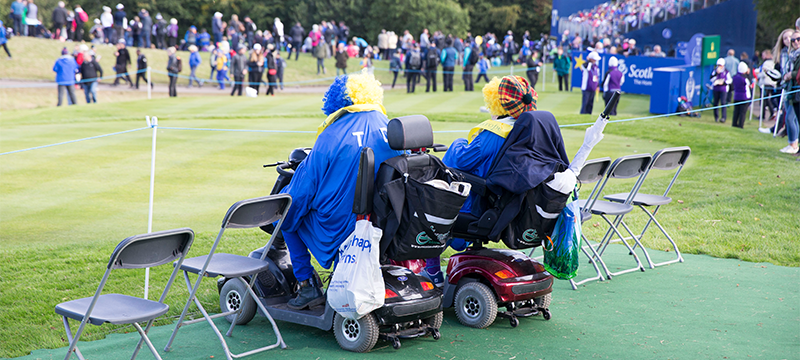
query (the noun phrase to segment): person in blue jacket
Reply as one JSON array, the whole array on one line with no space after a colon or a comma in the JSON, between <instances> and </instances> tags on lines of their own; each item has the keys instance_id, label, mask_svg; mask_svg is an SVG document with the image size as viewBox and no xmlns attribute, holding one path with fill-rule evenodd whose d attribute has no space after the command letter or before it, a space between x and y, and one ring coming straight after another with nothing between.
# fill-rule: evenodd
<instances>
[{"instance_id":1,"label":"person in blue jacket","mask_svg":"<svg viewBox=\"0 0 800 360\"><path fill-rule=\"evenodd\" d=\"M61 56L56 61L52 70L56 73L56 81L58 85L58 102L57 106L61 106L65 91L66 91L68 98L69 105L77 104L74 89L76 75L79 71L79 67L74 57L70 55L66 47L64 47L61 52Z\"/></svg>"},{"instance_id":2,"label":"person in blue jacket","mask_svg":"<svg viewBox=\"0 0 800 360\"><path fill-rule=\"evenodd\" d=\"M189 63L191 72L189 78L189 83L188 87L192 87L192 82L193 80L197 83L198 87L202 87L203 83L196 75L196 70L198 66L203 62L198 52L198 47L193 44L188 47L190 54Z\"/></svg>"},{"instance_id":3,"label":"person in blue jacket","mask_svg":"<svg viewBox=\"0 0 800 360\"><path fill-rule=\"evenodd\" d=\"M361 150L365 146L373 149L376 164L402 153L389 148L385 133L388 122L382 103L384 91L372 74L363 73L337 77L324 96L322 110L328 117L318 128L317 138L309 155L298 167L290 183L281 191L292 196L293 203L287 214L281 229L283 237L290 253L294 274L300 285L298 296L288 302L289 307L297 310L319 305L325 302L321 287L314 279L314 270L311 264L312 254L323 268L331 268L340 246L355 229L356 216L352 211Z\"/></svg>"},{"instance_id":4,"label":"person in blue jacket","mask_svg":"<svg viewBox=\"0 0 800 360\"><path fill-rule=\"evenodd\" d=\"M441 59L443 78L443 92L453 91L453 77L458 54L456 50L453 46L453 39L449 36L445 41L445 47L441 53Z\"/></svg>"},{"instance_id":5,"label":"person in blue jacket","mask_svg":"<svg viewBox=\"0 0 800 360\"><path fill-rule=\"evenodd\" d=\"M0 22L0 46L2 46L7 54L9 59L13 58L12 57L9 51L6 42L7 44L7 38L6 29L1 19Z\"/></svg>"}]
</instances>

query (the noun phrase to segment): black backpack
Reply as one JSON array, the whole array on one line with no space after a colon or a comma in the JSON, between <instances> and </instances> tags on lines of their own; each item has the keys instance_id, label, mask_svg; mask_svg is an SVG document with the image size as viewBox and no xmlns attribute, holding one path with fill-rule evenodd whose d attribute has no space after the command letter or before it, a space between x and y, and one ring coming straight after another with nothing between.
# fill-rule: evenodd
<instances>
[{"instance_id":1,"label":"black backpack","mask_svg":"<svg viewBox=\"0 0 800 360\"><path fill-rule=\"evenodd\" d=\"M413 163L418 163L422 156L427 158L425 166L413 166L409 172L409 156L403 155L388 159L380 165L374 198L374 208L376 226L384 230L380 243L382 257L381 262L386 263L390 260L400 261L441 256L451 235L451 230L466 197L451 191L440 189L424 183L437 178L446 182L461 181L461 177L451 172L438 157L426 154L411 155Z\"/></svg>"},{"instance_id":2,"label":"black backpack","mask_svg":"<svg viewBox=\"0 0 800 360\"><path fill-rule=\"evenodd\" d=\"M409 55L409 66L413 69L419 69L421 65L421 57L419 52L417 51L412 51Z\"/></svg>"},{"instance_id":3,"label":"black backpack","mask_svg":"<svg viewBox=\"0 0 800 360\"><path fill-rule=\"evenodd\" d=\"M438 52L433 49L429 49L427 55L427 68L435 68L438 66L439 62L439 56Z\"/></svg>"},{"instance_id":4,"label":"black backpack","mask_svg":"<svg viewBox=\"0 0 800 360\"><path fill-rule=\"evenodd\" d=\"M471 51L468 59L468 63L469 65L473 65L477 64L479 57L478 53L476 49L471 49Z\"/></svg>"}]
</instances>

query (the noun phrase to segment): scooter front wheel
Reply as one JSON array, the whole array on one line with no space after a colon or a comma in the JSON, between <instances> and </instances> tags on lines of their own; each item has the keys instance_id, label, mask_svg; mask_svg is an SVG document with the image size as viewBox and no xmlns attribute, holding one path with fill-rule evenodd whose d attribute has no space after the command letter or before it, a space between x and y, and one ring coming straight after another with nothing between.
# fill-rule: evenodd
<instances>
[{"instance_id":1,"label":"scooter front wheel","mask_svg":"<svg viewBox=\"0 0 800 360\"><path fill-rule=\"evenodd\" d=\"M357 320L345 318L337 313L334 318L333 330L336 339L342 349L354 352L362 353L370 351L377 342L379 334L379 327L374 315L370 313Z\"/></svg>"},{"instance_id":2,"label":"scooter front wheel","mask_svg":"<svg viewBox=\"0 0 800 360\"><path fill-rule=\"evenodd\" d=\"M227 280L220 291L220 308L222 312L227 312L241 310L240 314L232 314L225 317L228 322L232 323L236 317L236 325L242 325L246 324L252 320L256 314L257 306L252 296L247 296L247 288L242 284L240 280L234 278Z\"/></svg>"},{"instance_id":3,"label":"scooter front wheel","mask_svg":"<svg viewBox=\"0 0 800 360\"><path fill-rule=\"evenodd\" d=\"M497 315L497 303L493 291L485 284L478 282L470 282L462 286L457 290L455 298L455 309L458 320L464 325L476 328L485 328L493 323Z\"/></svg>"}]
</instances>

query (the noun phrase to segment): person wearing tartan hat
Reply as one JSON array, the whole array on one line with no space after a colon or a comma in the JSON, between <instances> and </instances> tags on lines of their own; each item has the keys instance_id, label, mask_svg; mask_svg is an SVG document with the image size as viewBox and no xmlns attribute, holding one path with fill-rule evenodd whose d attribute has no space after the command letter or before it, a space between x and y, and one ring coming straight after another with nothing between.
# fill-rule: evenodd
<instances>
[{"instance_id":1,"label":"person wearing tartan hat","mask_svg":"<svg viewBox=\"0 0 800 360\"><path fill-rule=\"evenodd\" d=\"M518 118L523 112L536 110L536 103L538 99L538 95L535 90L531 87L526 79L520 76L504 76L499 84L498 91L500 104L508 113L513 118Z\"/></svg>"}]
</instances>

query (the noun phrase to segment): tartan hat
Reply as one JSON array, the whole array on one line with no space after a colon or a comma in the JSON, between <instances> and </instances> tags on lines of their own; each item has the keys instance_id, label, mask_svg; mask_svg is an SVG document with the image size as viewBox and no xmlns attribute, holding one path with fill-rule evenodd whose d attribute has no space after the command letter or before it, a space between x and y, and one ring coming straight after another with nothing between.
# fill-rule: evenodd
<instances>
[{"instance_id":1,"label":"tartan hat","mask_svg":"<svg viewBox=\"0 0 800 360\"><path fill-rule=\"evenodd\" d=\"M507 110L510 116L517 118L524 112L537 110L537 105L538 95L535 90L530 87L528 81L524 78L520 76L506 76L501 79L498 91L501 105Z\"/></svg>"}]
</instances>

